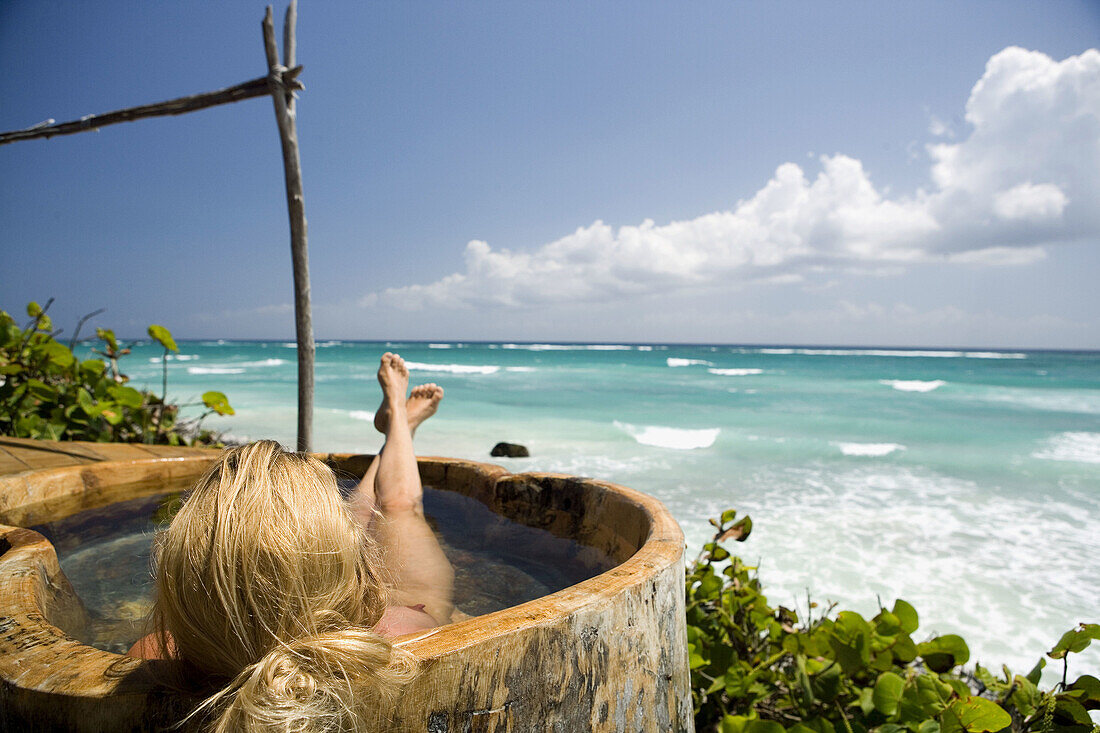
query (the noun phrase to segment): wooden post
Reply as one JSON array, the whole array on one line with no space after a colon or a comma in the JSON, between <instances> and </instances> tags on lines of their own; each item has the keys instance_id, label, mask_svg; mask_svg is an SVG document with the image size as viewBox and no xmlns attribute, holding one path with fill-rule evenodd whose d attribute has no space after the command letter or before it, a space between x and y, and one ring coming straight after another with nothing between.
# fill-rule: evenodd
<instances>
[{"instance_id":1,"label":"wooden post","mask_svg":"<svg viewBox=\"0 0 1100 733\"><path fill-rule=\"evenodd\" d=\"M312 438L315 346L312 325L308 260L308 239L296 128L296 114L293 93L283 82L283 72L294 67L296 10L296 0L291 0L284 25L284 40L285 62L280 66L274 30L272 8L268 5L263 23L264 44L269 71L268 81L281 139L290 229L295 301L295 309L298 367L298 423L297 450L311 451Z\"/></svg>"}]
</instances>

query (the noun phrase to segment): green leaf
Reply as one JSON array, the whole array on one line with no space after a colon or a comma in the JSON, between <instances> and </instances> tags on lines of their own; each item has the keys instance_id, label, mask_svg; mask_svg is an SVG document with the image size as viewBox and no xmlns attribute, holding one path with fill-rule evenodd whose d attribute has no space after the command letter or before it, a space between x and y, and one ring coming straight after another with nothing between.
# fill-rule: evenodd
<instances>
[{"instance_id":1,"label":"green leaf","mask_svg":"<svg viewBox=\"0 0 1100 733\"><path fill-rule=\"evenodd\" d=\"M108 393L119 405L134 409L139 408L143 404L144 398L141 392L131 387L120 385L113 385L108 388Z\"/></svg>"},{"instance_id":2,"label":"green leaf","mask_svg":"<svg viewBox=\"0 0 1100 733\"><path fill-rule=\"evenodd\" d=\"M37 379L27 379L26 385L28 393L33 397L44 402L51 402L57 398L57 389Z\"/></svg>"},{"instance_id":3,"label":"green leaf","mask_svg":"<svg viewBox=\"0 0 1100 733\"><path fill-rule=\"evenodd\" d=\"M1092 721L1084 706L1075 700L1065 695L1058 695L1054 713L1054 720L1057 725L1068 727L1078 725L1092 727Z\"/></svg>"},{"instance_id":4,"label":"green leaf","mask_svg":"<svg viewBox=\"0 0 1100 733\"><path fill-rule=\"evenodd\" d=\"M718 726L719 733L743 733L745 725L749 720L744 716L737 716L728 714L723 716Z\"/></svg>"},{"instance_id":5,"label":"green leaf","mask_svg":"<svg viewBox=\"0 0 1100 733\"><path fill-rule=\"evenodd\" d=\"M1040 658L1036 664L1026 676L1026 679L1034 685L1040 684L1042 671L1046 665L1046 661L1044 658Z\"/></svg>"},{"instance_id":6,"label":"green leaf","mask_svg":"<svg viewBox=\"0 0 1100 733\"><path fill-rule=\"evenodd\" d=\"M43 428L44 437L49 440L60 441L65 431L66 426L64 423L51 420Z\"/></svg>"},{"instance_id":7,"label":"green leaf","mask_svg":"<svg viewBox=\"0 0 1100 733\"><path fill-rule=\"evenodd\" d=\"M822 702L830 703L836 698L839 693L842 681L841 669L838 664L833 664L812 679L811 684L817 696Z\"/></svg>"},{"instance_id":8,"label":"green leaf","mask_svg":"<svg viewBox=\"0 0 1100 733\"><path fill-rule=\"evenodd\" d=\"M97 413L96 407L93 399L86 390L80 389L77 393L77 402L84 412L90 416L95 416Z\"/></svg>"},{"instance_id":9,"label":"green leaf","mask_svg":"<svg viewBox=\"0 0 1100 733\"><path fill-rule=\"evenodd\" d=\"M745 516L721 534L717 540L721 542L731 540L742 542L748 538L752 530L752 521L749 516Z\"/></svg>"},{"instance_id":10,"label":"green leaf","mask_svg":"<svg viewBox=\"0 0 1100 733\"><path fill-rule=\"evenodd\" d=\"M40 306L36 301L32 301L27 304L26 309L27 315L32 318L36 318L43 312Z\"/></svg>"},{"instance_id":11,"label":"green leaf","mask_svg":"<svg viewBox=\"0 0 1100 733\"><path fill-rule=\"evenodd\" d=\"M814 729L807 726L801 723L797 723L787 729L787 733L817 733Z\"/></svg>"},{"instance_id":12,"label":"green leaf","mask_svg":"<svg viewBox=\"0 0 1100 733\"><path fill-rule=\"evenodd\" d=\"M1058 659L1062 658L1068 653L1074 653L1082 651L1089 646L1092 640L1100 639L1100 624L1083 624L1077 628L1066 632L1048 654L1052 658Z\"/></svg>"},{"instance_id":13,"label":"green leaf","mask_svg":"<svg viewBox=\"0 0 1100 733\"><path fill-rule=\"evenodd\" d=\"M178 352L178 348L169 330L161 325L154 324L149 326L147 331L149 336L160 344L169 351Z\"/></svg>"},{"instance_id":14,"label":"green leaf","mask_svg":"<svg viewBox=\"0 0 1100 733\"><path fill-rule=\"evenodd\" d=\"M915 678L915 699L926 718L937 715L945 708L952 693L952 689L935 674L923 674Z\"/></svg>"},{"instance_id":15,"label":"green leaf","mask_svg":"<svg viewBox=\"0 0 1100 733\"><path fill-rule=\"evenodd\" d=\"M875 710L873 702L873 689L869 687L859 688L859 698L858 703L860 708L865 716L870 716Z\"/></svg>"},{"instance_id":16,"label":"green leaf","mask_svg":"<svg viewBox=\"0 0 1100 733\"><path fill-rule=\"evenodd\" d=\"M898 619L901 629L908 634L912 634L919 627L919 618L917 613L913 606L907 602L901 599L896 599L892 612Z\"/></svg>"},{"instance_id":17,"label":"green leaf","mask_svg":"<svg viewBox=\"0 0 1100 733\"><path fill-rule=\"evenodd\" d=\"M51 363L64 369L71 367L75 362L75 358L69 348L63 344L51 339L43 348L45 354Z\"/></svg>"},{"instance_id":18,"label":"green leaf","mask_svg":"<svg viewBox=\"0 0 1100 733\"><path fill-rule=\"evenodd\" d=\"M989 733L999 731L1011 725L1012 717L995 702L975 696L967 699L958 699L951 703L940 715L941 733Z\"/></svg>"},{"instance_id":19,"label":"green leaf","mask_svg":"<svg viewBox=\"0 0 1100 733\"><path fill-rule=\"evenodd\" d=\"M734 509L726 509L721 515L720 519L720 523L723 525L727 524L733 521L736 517L737 511Z\"/></svg>"},{"instance_id":20,"label":"green leaf","mask_svg":"<svg viewBox=\"0 0 1100 733\"><path fill-rule=\"evenodd\" d=\"M902 631L898 636L891 650L895 660L903 664L907 664L915 659L918 655L917 647L908 634Z\"/></svg>"},{"instance_id":21,"label":"green leaf","mask_svg":"<svg viewBox=\"0 0 1100 733\"><path fill-rule=\"evenodd\" d=\"M877 633L884 636L892 636L898 633L901 629L900 619L896 615L884 609L873 619Z\"/></svg>"},{"instance_id":22,"label":"green leaf","mask_svg":"<svg viewBox=\"0 0 1100 733\"><path fill-rule=\"evenodd\" d=\"M875 733L904 733L909 730L907 727L894 723L886 723L873 729Z\"/></svg>"},{"instance_id":23,"label":"green leaf","mask_svg":"<svg viewBox=\"0 0 1100 733\"><path fill-rule=\"evenodd\" d=\"M101 328L97 328L96 331L97 337L104 341L108 346L110 351L114 352L118 350L118 343L113 330Z\"/></svg>"},{"instance_id":24,"label":"green leaf","mask_svg":"<svg viewBox=\"0 0 1100 733\"><path fill-rule=\"evenodd\" d=\"M784 727L778 722L767 720L753 719L747 721L743 729L742 733L785 733Z\"/></svg>"},{"instance_id":25,"label":"green leaf","mask_svg":"<svg viewBox=\"0 0 1100 733\"><path fill-rule=\"evenodd\" d=\"M1038 708L1041 696L1036 686L1029 680L1025 677L1017 675L1014 680L1016 687L1011 696L1010 701L1025 718L1030 716L1035 713Z\"/></svg>"},{"instance_id":26,"label":"green leaf","mask_svg":"<svg viewBox=\"0 0 1100 733\"><path fill-rule=\"evenodd\" d=\"M1100 680L1093 676L1085 674L1081 676L1068 687L1072 691L1078 691L1083 694L1075 697L1086 710L1100 709Z\"/></svg>"},{"instance_id":27,"label":"green leaf","mask_svg":"<svg viewBox=\"0 0 1100 733\"><path fill-rule=\"evenodd\" d=\"M918 652L928 667L935 672L946 672L958 665L965 664L969 659L969 650L964 640L957 635L948 634L917 645Z\"/></svg>"},{"instance_id":28,"label":"green leaf","mask_svg":"<svg viewBox=\"0 0 1100 733\"><path fill-rule=\"evenodd\" d=\"M904 679L893 672L883 672L878 678L875 684L872 697L874 709L889 718L897 712L904 688Z\"/></svg>"},{"instance_id":29,"label":"green leaf","mask_svg":"<svg viewBox=\"0 0 1100 733\"><path fill-rule=\"evenodd\" d=\"M81 362L80 367L81 371L85 373L89 376L95 376L102 375L106 370L106 363L98 359L89 359Z\"/></svg>"},{"instance_id":30,"label":"green leaf","mask_svg":"<svg viewBox=\"0 0 1100 733\"><path fill-rule=\"evenodd\" d=\"M122 422L122 412L120 407L114 402L104 402L98 405L99 414L112 426L117 425Z\"/></svg>"},{"instance_id":31,"label":"green leaf","mask_svg":"<svg viewBox=\"0 0 1100 733\"><path fill-rule=\"evenodd\" d=\"M870 663L871 626L857 612L841 611L838 615L828 640L837 660L846 674L851 674Z\"/></svg>"}]
</instances>

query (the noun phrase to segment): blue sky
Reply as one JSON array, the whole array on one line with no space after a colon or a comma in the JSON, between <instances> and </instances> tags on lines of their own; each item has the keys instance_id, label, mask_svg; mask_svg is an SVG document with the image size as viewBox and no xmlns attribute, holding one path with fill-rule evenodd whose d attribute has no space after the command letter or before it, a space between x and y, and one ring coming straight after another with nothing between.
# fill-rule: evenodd
<instances>
[{"instance_id":1,"label":"blue sky","mask_svg":"<svg viewBox=\"0 0 1100 733\"><path fill-rule=\"evenodd\" d=\"M305 66L299 116L317 337L332 338L742 342L1100 348L1100 57L1100 6L1088 2L854 3L320 3L303 0L299 13L299 61ZM70 328L80 314L107 306L96 322L134 336L156 321L183 337L285 338L294 334L288 236L277 132L270 101L259 99L184 116L141 121L85 134L0 146L0 308L19 311L27 300L56 296L55 321ZM18 129L51 117L59 121L234 84L264 73L259 3L0 2L0 129Z\"/></svg>"}]
</instances>

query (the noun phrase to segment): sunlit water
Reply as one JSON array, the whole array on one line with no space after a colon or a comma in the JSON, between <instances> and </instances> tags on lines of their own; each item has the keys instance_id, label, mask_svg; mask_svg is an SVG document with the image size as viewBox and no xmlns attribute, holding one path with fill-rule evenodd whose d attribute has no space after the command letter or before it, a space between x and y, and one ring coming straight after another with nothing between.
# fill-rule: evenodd
<instances>
[{"instance_id":1,"label":"sunlit water","mask_svg":"<svg viewBox=\"0 0 1100 733\"><path fill-rule=\"evenodd\" d=\"M497 440L524 443L532 453L528 459L498 459L511 470L543 470L598 477L640 489L663 500L682 525L692 552L708 537L707 519L732 506L754 517L755 531L740 553L758 566L771 601L804 609L807 591L815 602L834 601L867 614L901 596L917 606L923 633L961 633L970 643L973 656L996 669L1002 662L1024 672L1076 622L1100 620L1100 453L1100 353L709 346L321 342L317 351L316 448L325 451L376 451L381 440L370 424L379 395L374 375L380 353L393 349L407 358L415 382L435 381L447 389L442 409L417 435L417 452L485 460ZM208 389L224 391L238 415L206 422L240 439L272 437L292 446L295 432L295 345L278 342L190 342L168 363L170 398L192 400ZM124 367L136 384L159 390L161 364L154 346L139 346ZM1074 662L1071 672L1100 671L1100 650L1091 650Z\"/></svg>"}]
</instances>

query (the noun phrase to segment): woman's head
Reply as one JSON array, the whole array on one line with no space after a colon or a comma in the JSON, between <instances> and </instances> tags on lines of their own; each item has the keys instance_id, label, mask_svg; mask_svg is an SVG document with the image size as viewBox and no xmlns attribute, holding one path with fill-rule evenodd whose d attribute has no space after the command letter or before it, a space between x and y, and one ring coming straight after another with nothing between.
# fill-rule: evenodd
<instances>
[{"instance_id":1,"label":"woman's head","mask_svg":"<svg viewBox=\"0 0 1100 733\"><path fill-rule=\"evenodd\" d=\"M235 729L268 729L306 713L317 722L354 713L354 700L372 690L383 695L410 672L412 662L371 631L386 607L376 546L347 511L331 470L312 456L288 452L272 441L263 441L227 450L199 480L192 493L159 540L156 551L157 621L170 636L177 656L204 673L232 680L230 687L209 702L223 711L222 724Z\"/></svg>"}]
</instances>

